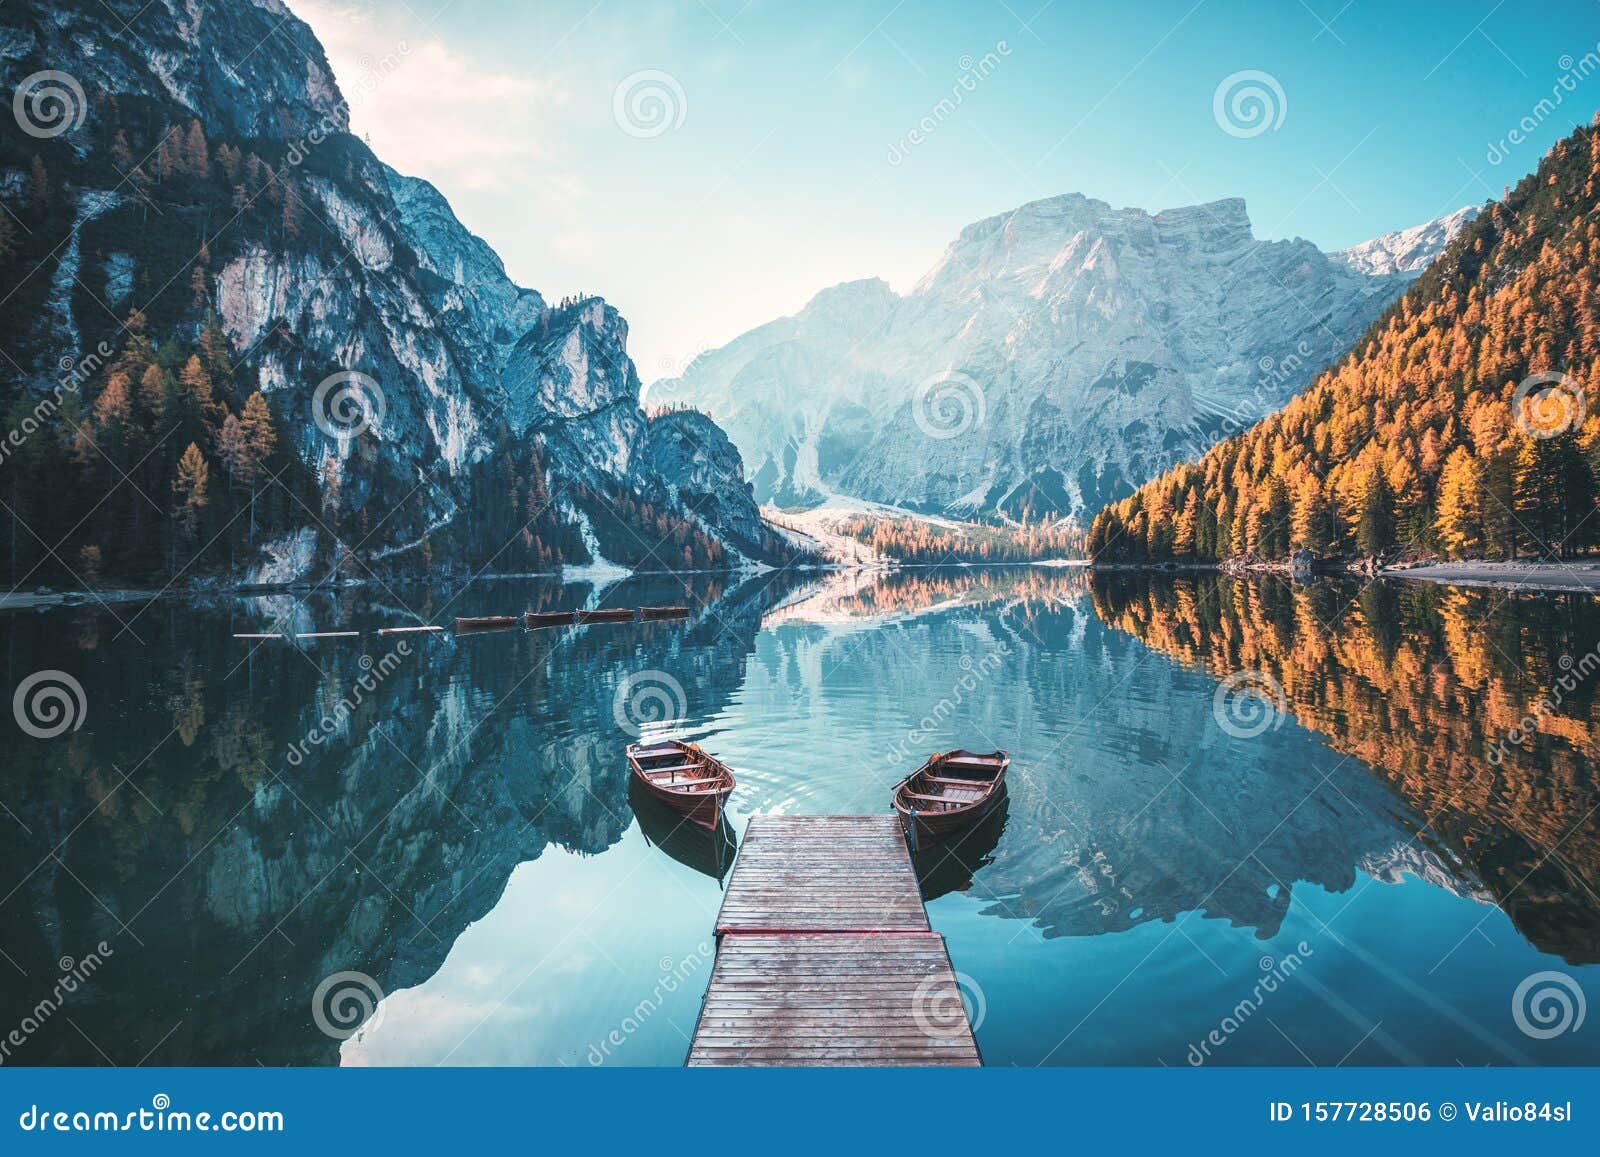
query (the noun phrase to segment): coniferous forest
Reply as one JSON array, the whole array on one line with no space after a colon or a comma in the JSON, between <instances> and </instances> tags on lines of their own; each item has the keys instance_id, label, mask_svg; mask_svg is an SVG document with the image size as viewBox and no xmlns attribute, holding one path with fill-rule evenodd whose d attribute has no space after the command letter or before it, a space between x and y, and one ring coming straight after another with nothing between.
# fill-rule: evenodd
<instances>
[{"instance_id":1,"label":"coniferous forest","mask_svg":"<svg viewBox=\"0 0 1600 1157\"><path fill-rule=\"evenodd\" d=\"M0 275L8 284L0 305L0 407L9 433L0 449L0 562L11 589L45 584L154 586L248 576L274 541L312 527L324 531L315 575L426 574L436 569L522 573L591 560L573 511L589 519L607 556L630 566L699 569L728 565L722 541L680 510L615 484L573 485L571 494L554 495L551 460L542 439L493 429L494 451L460 479L460 510L399 548L378 549L425 490L372 430L363 428L343 441L317 436L299 392L269 388L260 368L266 356L287 353L300 339L282 319L244 349L231 342L218 315L219 270L255 246L335 269L347 263L309 188L317 180L355 184L355 174L376 164L363 144L339 135L303 155L284 139L210 137L199 120L173 121L148 99L108 96L73 139L0 138L0 166L27 174L21 183L0 190ZM113 252L126 261L125 307L115 308L80 277L67 294L76 330L42 324L58 284L71 273L70 251L101 267ZM588 299L571 296L540 314L536 335L570 323ZM26 364L50 366L50 386L19 380ZM94 214L84 211L85 189L114 189Z\"/></svg>"},{"instance_id":2,"label":"coniferous forest","mask_svg":"<svg viewBox=\"0 0 1600 1157\"><path fill-rule=\"evenodd\" d=\"M1281 411L1142 487L1095 517L1087 546L1097 560L1109 562L1279 560L1302 548L1323 557L1564 558L1592 550L1600 541L1596 478L1600 470L1600 417L1594 404L1600 377L1600 130L1588 126L1559 142L1504 201L1490 204L1349 353Z\"/></svg>"}]
</instances>

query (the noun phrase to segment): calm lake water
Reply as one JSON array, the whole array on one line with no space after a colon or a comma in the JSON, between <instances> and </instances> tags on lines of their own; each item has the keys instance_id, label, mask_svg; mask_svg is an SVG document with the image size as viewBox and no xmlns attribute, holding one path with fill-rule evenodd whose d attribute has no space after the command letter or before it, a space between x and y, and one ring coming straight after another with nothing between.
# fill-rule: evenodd
<instances>
[{"instance_id":1,"label":"calm lake water","mask_svg":"<svg viewBox=\"0 0 1600 1157\"><path fill-rule=\"evenodd\" d=\"M936 748L1009 749L1013 759L1008 809L955 850L920 856L933 926L946 935L987 1064L1560 1064L1600 1062L1600 1023L1560 1032L1561 1002L1600 996L1599 601L1434 587L1123 576L1024 568L748 580L631 580L606 588L504 580L449 593L413 586L296 601L285 597L66 609L0 616L8 689L48 669L83 686L82 727L48 739L9 727L0 777L0 1034L21 1025L5 1063L681 1065L707 979L728 848L629 798L624 724L671 715L665 733L701 741L739 771L730 830L757 813L885 811L891 785ZM691 621L481 635L378 637L375 628L430 616L689 601ZM363 631L299 644L233 639L235 631ZM384 995L360 1031L342 1040L366 979Z\"/></svg>"}]
</instances>

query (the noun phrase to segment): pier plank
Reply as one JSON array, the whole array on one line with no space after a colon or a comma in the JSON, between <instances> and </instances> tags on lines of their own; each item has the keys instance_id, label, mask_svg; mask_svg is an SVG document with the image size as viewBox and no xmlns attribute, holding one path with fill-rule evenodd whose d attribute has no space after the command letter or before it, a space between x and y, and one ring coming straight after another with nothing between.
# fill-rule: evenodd
<instances>
[{"instance_id":1,"label":"pier plank","mask_svg":"<svg viewBox=\"0 0 1600 1157\"><path fill-rule=\"evenodd\" d=\"M929 927L914 869L896 816L760 816L750 820L717 920L718 951L687 1062L691 1066L761 1065L978 1066L981 1061L943 938Z\"/></svg>"}]
</instances>

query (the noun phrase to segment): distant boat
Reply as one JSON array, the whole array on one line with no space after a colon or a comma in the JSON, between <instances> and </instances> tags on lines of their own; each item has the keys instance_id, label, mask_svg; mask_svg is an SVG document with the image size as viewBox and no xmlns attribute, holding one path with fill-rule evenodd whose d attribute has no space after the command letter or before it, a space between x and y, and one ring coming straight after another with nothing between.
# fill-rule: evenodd
<instances>
[{"instance_id":1,"label":"distant boat","mask_svg":"<svg viewBox=\"0 0 1600 1157\"><path fill-rule=\"evenodd\" d=\"M984 755L957 748L947 753L936 753L923 765L893 788L892 802L915 849L929 842L939 840L983 818L1004 796L1004 778L1010 758L1004 750Z\"/></svg>"},{"instance_id":2,"label":"distant boat","mask_svg":"<svg viewBox=\"0 0 1600 1157\"><path fill-rule=\"evenodd\" d=\"M479 632L511 630L519 624L516 616L485 616L483 617L456 617L455 622L455 632L459 634Z\"/></svg>"},{"instance_id":3,"label":"distant boat","mask_svg":"<svg viewBox=\"0 0 1600 1157\"><path fill-rule=\"evenodd\" d=\"M632 608L609 608L605 609L579 610L575 619L579 624L594 623L607 623L630 622L634 620L635 612Z\"/></svg>"},{"instance_id":4,"label":"distant boat","mask_svg":"<svg viewBox=\"0 0 1600 1157\"><path fill-rule=\"evenodd\" d=\"M721 818L726 801L737 784L730 768L695 744L676 741L665 741L648 744L631 744L626 750L635 783L651 797L681 813L692 822L714 830Z\"/></svg>"},{"instance_id":5,"label":"distant boat","mask_svg":"<svg viewBox=\"0 0 1600 1157\"><path fill-rule=\"evenodd\" d=\"M689 617L690 611L687 606L660 606L658 607L641 607L639 613L641 620L657 620L683 618Z\"/></svg>"},{"instance_id":6,"label":"distant boat","mask_svg":"<svg viewBox=\"0 0 1600 1157\"><path fill-rule=\"evenodd\" d=\"M522 625L528 629L572 624L575 620L575 611L556 611L534 612L530 611L524 613L522 617Z\"/></svg>"}]
</instances>

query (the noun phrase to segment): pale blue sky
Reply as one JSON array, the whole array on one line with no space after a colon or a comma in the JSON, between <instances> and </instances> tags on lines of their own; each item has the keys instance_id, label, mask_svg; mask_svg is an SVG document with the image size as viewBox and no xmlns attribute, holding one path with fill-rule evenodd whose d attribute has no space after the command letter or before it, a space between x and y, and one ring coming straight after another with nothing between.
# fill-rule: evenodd
<instances>
[{"instance_id":1,"label":"pale blue sky","mask_svg":"<svg viewBox=\"0 0 1600 1157\"><path fill-rule=\"evenodd\" d=\"M1027 0L801 2L781 0L289 0L322 37L354 107L353 121L387 162L437 183L465 222L503 254L514 277L553 298L579 290L602 293L630 319L632 351L646 382L672 372L692 354L802 305L820 287L876 274L904 291L963 225L1034 199L1072 191L1150 210L1242 195L1260 237L1302 236L1333 249L1485 199L1532 168L1547 145L1600 108L1600 5L1588 0L1530 6L1489 0L1419 3L1341 0L1082 2ZM1219 125L1213 99L1223 79L1247 69L1270 75L1281 123L1249 137L1250 124ZM617 122L617 86L644 71L673 106L668 128ZM993 64L945 115L935 108L986 55ZM1526 116L1538 123L1520 146L1505 138ZM905 137L927 116L933 131L907 151Z\"/></svg>"}]
</instances>

